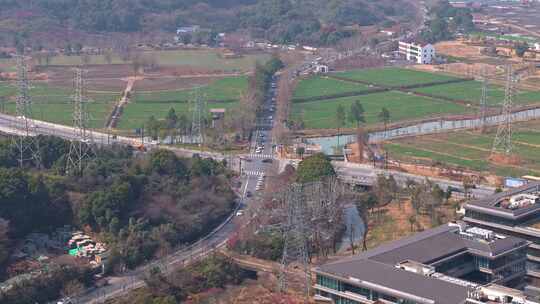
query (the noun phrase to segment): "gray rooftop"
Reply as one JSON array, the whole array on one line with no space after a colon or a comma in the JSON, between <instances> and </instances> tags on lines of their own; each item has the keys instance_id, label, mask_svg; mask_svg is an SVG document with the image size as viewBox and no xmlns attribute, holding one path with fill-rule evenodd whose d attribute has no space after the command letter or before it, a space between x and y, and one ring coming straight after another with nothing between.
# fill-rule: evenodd
<instances>
[{"instance_id":1,"label":"gray rooftop","mask_svg":"<svg viewBox=\"0 0 540 304\"><path fill-rule=\"evenodd\" d=\"M384 244L378 247L355 256L347 258L321 266L317 271L349 279L350 283L372 288L374 284L409 294L418 296L435 301L435 303L452 304L460 303L466 299L466 288L456 283L446 281L396 268L395 265L405 261L412 261L427 265L433 264L445 258L456 254L467 253L493 258L500 254L505 253L513 249L524 247L528 245L527 241L519 238L507 236L503 238L496 238L488 240L461 235L459 226L447 224L418 233L412 236ZM464 223L459 223L462 229L466 228Z\"/></svg>"},{"instance_id":2,"label":"gray rooftop","mask_svg":"<svg viewBox=\"0 0 540 304\"><path fill-rule=\"evenodd\" d=\"M528 193L540 190L540 182L533 182L521 187L505 192L495 194L489 197L469 202L463 207L466 209L504 218L514 220L531 215L531 214L540 213L540 204L535 204L531 206L514 210L503 208L497 205L502 201L517 194Z\"/></svg>"},{"instance_id":3,"label":"gray rooftop","mask_svg":"<svg viewBox=\"0 0 540 304\"><path fill-rule=\"evenodd\" d=\"M325 265L319 268L318 271L350 279L352 283L375 290L379 289L375 285L380 286L380 291L386 294L391 294L398 297L404 295L421 297L427 300L431 300L438 304L456 304L464 302L467 297L467 288L463 286L399 269L391 265L386 264L368 259L361 259L353 261L344 261Z\"/></svg>"}]
</instances>

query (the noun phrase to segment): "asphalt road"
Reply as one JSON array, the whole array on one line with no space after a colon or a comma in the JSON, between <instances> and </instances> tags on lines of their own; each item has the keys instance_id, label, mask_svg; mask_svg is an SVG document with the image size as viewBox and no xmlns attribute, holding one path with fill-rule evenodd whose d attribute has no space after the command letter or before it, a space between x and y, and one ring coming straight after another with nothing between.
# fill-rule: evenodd
<instances>
[{"instance_id":1,"label":"asphalt road","mask_svg":"<svg viewBox=\"0 0 540 304\"><path fill-rule=\"evenodd\" d=\"M417 175L410 174L398 171L378 169L367 165L354 164L342 162L332 162L335 168L339 177L346 181L353 182L364 185L373 185L376 181L378 175L382 174L386 176L392 175L400 185L405 185L408 179L417 182L422 182L426 180L426 177ZM444 190L450 188L456 190L453 192L463 191L463 184L459 182L440 178L436 178L430 177L429 180L439 185ZM494 194L495 188L493 187L481 185L477 185L475 189L470 189L470 195L474 198L482 198Z\"/></svg>"},{"instance_id":2,"label":"asphalt road","mask_svg":"<svg viewBox=\"0 0 540 304\"><path fill-rule=\"evenodd\" d=\"M208 255L216 249L225 245L230 236L237 230L241 222L238 217L242 216L242 211L250 202L257 191L261 191L264 187L264 177L273 163L272 129L265 128L253 131L250 155L242 157L242 182L241 193L236 210L218 227L208 236L187 248L180 249L163 259L151 262L121 276L107 278L109 285L90 290L81 296L70 300L75 303L85 303L90 304L101 303L109 299L125 295L129 291L144 286L144 274L153 267L160 267L163 272L172 271ZM272 99L275 94L272 90L265 103L265 109L260 118L268 127L273 125L271 108L273 103ZM0 126L6 121L13 122L13 118L4 118L0 115ZM39 125L40 131L49 130L47 125ZM263 181L262 186L256 187L261 175ZM69 136L73 134L68 130L65 134ZM259 152L257 147L261 147Z\"/></svg>"}]
</instances>

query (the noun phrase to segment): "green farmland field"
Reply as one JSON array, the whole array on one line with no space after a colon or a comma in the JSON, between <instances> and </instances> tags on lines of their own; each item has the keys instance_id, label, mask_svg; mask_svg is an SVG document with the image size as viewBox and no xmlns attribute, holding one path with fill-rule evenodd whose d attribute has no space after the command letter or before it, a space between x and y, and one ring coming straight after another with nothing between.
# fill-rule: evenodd
<instances>
[{"instance_id":1,"label":"green farmland field","mask_svg":"<svg viewBox=\"0 0 540 304\"><path fill-rule=\"evenodd\" d=\"M71 103L61 102L52 102L42 103L34 102L32 106L32 113L33 118L59 124L72 125L72 111L73 107ZM92 128L103 128L107 118L115 104L111 102L108 103L104 102L89 102L87 108L90 116L89 121L89 126ZM15 103L11 102L6 105L6 112L10 114L15 114Z\"/></svg>"},{"instance_id":2,"label":"green farmland field","mask_svg":"<svg viewBox=\"0 0 540 304\"><path fill-rule=\"evenodd\" d=\"M385 86L392 86L396 87L428 83L449 81L450 80L459 79L455 77L445 75L413 70L400 68L384 68L380 69L367 69L342 72L333 74L333 75L353 80L358 80Z\"/></svg>"},{"instance_id":3,"label":"green farmland field","mask_svg":"<svg viewBox=\"0 0 540 304\"><path fill-rule=\"evenodd\" d=\"M540 174L540 133L539 129L540 123L536 122L518 123L513 137L514 143L514 150L523 162L517 166L498 165L488 161L496 131L495 128L484 134L463 131L445 134L431 135L395 140L384 145L392 158L404 160L419 160L425 163L437 162L451 166L456 166L478 171L485 171L502 176L519 176L529 174L536 175Z\"/></svg>"},{"instance_id":4,"label":"green farmland field","mask_svg":"<svg viewBox=\"0 0 540 304\"><path fill-rule=\"evenodd\" d=\"M72 125L72 104L71 100L73 92L69 89L50 86L44 83L34 83L30 90L30 95L32 103L32 116L36 119L68 125ZM89 99L88 104L88 110L90 114L90 126L93 128L102 128L114 104L120 96L113 92L95 92L89 91L87 94ZM15 100L17 92L16 88L12 85L7 83L0 83L0 95L7 99L4 110L6 113L15 114Z\"/></svg>"},{"instance_id":5,"label":"green farmland field","mask_svg":"<svg viewBox=\"0 0 540 304\"><path fill-rule=\"evenodd\" d=\"M292 107L292 116L293 120L302 119L306 129L322 129L337 128L335 116L339 103L345 108L345 112L348 113L351 105L355 100L359 100L365 110L365 117L368 125L373 124L378 122L377 114L381 112L382 107L386 107L390 113L392 122L415 119L426 118L430 116L438 116L448 114L459 114L468 112L468 108L454 103L427 98L394 91L377 93L355 97L350 97L309 102L294 103ZM354 123L347 121L347 127L353 127Z\"/></svg>"},{"instance_id":6,"label":"green farmland field","mask_svg":"<svg viewBox=\"0 0 540 304\"><path fill-rule=\"evenodd\" d=\"M122 116L118 125L118 129L131 130L142 127L148 120L152 114L157 119L164 119L171 108L174 108L178 115L185 115L189 120L191 115L189 102L178 102L174 103L164 102L142 102L129 104L124 108ZM223 108L230 110L238 107L239 102L210 102L206 105L208 109Z\"/></svg>"},{"instance_id":7,"label":"green farmland field","mask_svg":"<svg viewBox=\"0 0 540 304\"><path fill-rule=\"evenodd\" d=\"M200 88L201 93L205 95L208 100L219 101L225 101L238 100L243 92L247 91L247 77L228 77L226 78L219 79L206 86ZM133 99L134 102L161 102L163 103L186 102L192 99L195 89L186 89L182 90L162 91L143 92L143 91L135 92Z\"/></svg>"},{"instance_id":8,"label":"green farmland field","mask_svg":"<svg viewBox=\"0 0 540 304\"><path fill-rule=\"evenodd\" d=\"M169 91L141 92L135 93L131 103L126 105L118 126L119 129L129 130L141 127L148 119L152 115L158 119L163 119L171 108L174 108L178 115L184 114L189 117L189 102L193 97L194 89L185 89L187 90ZM201 87L201 93L205 94L209 101L207 104L208 109L223 108L230 110L238 106L240 97L247 89L247 77L228 77L217 80L206 86Z\"/></svg>"},{"instance_id":9,"label":"green farmland field","mask_svg":"<svg viewBox=\"0 0 540 304\"><path fill-rule=\"evenodd\" d=\"M370 88L366 85L353 83L320 76L314 76L309 78L301 80L298 84L295 90L293 98L305 98L323 96L333 95L342 93L353 92L362 92Z\"/></svg>"},{"instance_id":10,"label":"green farmland field","mask_svg":"<svg viewBox=\"0 0 540 304\"><path fill-rule=\"evenodd\" d=\"M428 94L435 96L439 96L461 100L469 101L473 104L479 104L481 96L482 84L476 81L469 81L467 82L453 83L420 88L413 90L416 92ZM515 95L514 102L517 104L523 104L540 103L540 91L520 91ZM488 105L500 105L504 99L504 88L497 86L489 86L488 91Z\"/></svg>"}]
</instances>

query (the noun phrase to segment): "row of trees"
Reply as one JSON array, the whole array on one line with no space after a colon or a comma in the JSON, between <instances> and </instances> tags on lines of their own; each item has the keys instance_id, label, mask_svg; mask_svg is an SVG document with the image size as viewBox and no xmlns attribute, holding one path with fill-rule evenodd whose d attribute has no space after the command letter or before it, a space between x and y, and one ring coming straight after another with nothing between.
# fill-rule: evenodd
<instances>
[{"instance_id":1,"label":"row of trees","mask_svg":"<svg viewBox=\"0 0 540 304\"><path fill-rule=\"evenodd\" d=\"M360 128L361 124L366 122L365 111L362 105L358 99L350 106L350 111L346 112L349 114L346 114L345 109L340 103L336 109L336 123L338 126L338 128L342 128L346 126L347 119L350 123L356 124L356 128ZM391 118L390 112L386 107L382 107L380 112L377 115L378 120L385 125L385 129Z\"/></svg>"}]
</instances>

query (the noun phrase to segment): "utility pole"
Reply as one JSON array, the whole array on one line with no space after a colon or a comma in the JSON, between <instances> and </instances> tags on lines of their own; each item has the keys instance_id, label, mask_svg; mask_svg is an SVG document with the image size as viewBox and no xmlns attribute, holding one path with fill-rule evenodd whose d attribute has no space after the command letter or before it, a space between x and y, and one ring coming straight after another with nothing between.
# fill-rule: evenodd
<instances>
[{"instance_id":1,"label":"utility pole","mask_svg":"<svg viewBox=\"0 0 540 304\"><path fill-rule=\"evenodd\" d=\"M16 100L16 113L18 121L16 125L22 126L23 132L17 136L13 137L13 143L17 150L19 166L22 168L26 161L32 161L38 168L41 164L39 138L36 131L36 125L32 119L31 100L29 92L28 67L28 58L21 54L16 56L18 79L18 94Z\"/></svg>"},{"instance_id":2,"label":"utility pole","mask_svg":"<svg viewBox=\"0 0 540 304\"><path fill-rule=\"evenodd\" d=\"M509 156L512 152L513 147L512 142L512 122L513 124L512 114L514 91L514 85L515 77L513 74L511 65L508 65L506 69L506 81L505 96L502 108L502 120L500 125L499 125L492 149L492 154L501 153L507 156Z\"/></svg>"},{"instance_id":3,"label":"utility pole","mask_svg":"<svg viewBox=\"0 0 540 304\"><path fill-rule=\"evenodd\" d=\"M95 154L93 150L94 143L92 133L88 128L89 116L86 105L88 101L85 94L84 71L78 67L75 71L74 84L73 109L73 127L75 130L75 137L71 141L69 153L66 166L66 173L77 175L81 175L91 159L94 158Z\"/></svg>"}]
</instances>

